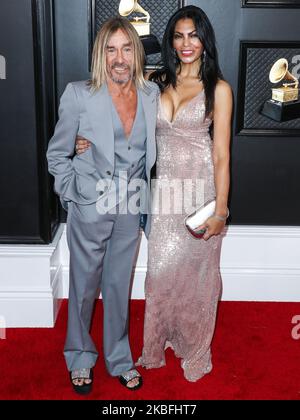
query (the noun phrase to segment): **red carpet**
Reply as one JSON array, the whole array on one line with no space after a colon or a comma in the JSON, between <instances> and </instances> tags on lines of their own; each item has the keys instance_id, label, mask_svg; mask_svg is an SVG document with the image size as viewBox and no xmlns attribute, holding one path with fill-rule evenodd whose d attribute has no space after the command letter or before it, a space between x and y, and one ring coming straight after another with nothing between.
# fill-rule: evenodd
<instances>
[{"instance_id":1,"label":"red carpet","mask_svg":"<svg viewBox=\"0 0 300 420\"><path fill-rule=\"evenodd\" d=\"M143 400L175 399L185 400L194 399L198 400L219 399L300 399L300 340L291 339L291 331L294 326L291 322L293 315L300 315L300 303L270 303L220 302L216 331L213 344L213 371L197 383L190 383L184 380L179 360L175 358L171 350L167 350L167 366L161 369L147 370L141 369L144 377L144 387L136 392L128 391L106 373L101 355L101 342L102 326L101 302L97 304L93 325L92 333L99 350L99 357L95 372L94 390L89 397L81 397L73 392L69 383L62 352L65 337L67 305L64 301L55 329L9 329L6 333L6 340L0 340L0 367L1 371L0 392L0 399L102 399ZM131 307L131 341L135 361L140 354L142 343L143 313L144 301L133 301Z\"/></svg>"}]
</instances>

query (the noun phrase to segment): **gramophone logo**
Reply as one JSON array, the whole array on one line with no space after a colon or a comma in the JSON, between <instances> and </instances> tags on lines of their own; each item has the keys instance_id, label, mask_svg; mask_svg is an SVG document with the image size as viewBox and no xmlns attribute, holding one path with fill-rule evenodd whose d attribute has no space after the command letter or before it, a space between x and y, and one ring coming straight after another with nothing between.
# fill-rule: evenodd
<instances>
[{"instance_id":1,"label":"gramophone logo","mask_svg":"<svg viewBox=\"0 0 300 420\"><path fill-rule=\"evenodd\" d=\"M132 19L130 21L137 31L140 36L150 35L150 14L139 4L137 0L121 0L119 7L119 12L121 16L128 16L134 13L138 13L144 15L140 17L135 17Z\"/></svg>"},{"instance_id":2,"label":"gramophone logo","mask_svg":"<svg viewBox=\"0 0 300 420\"><path fill-rule=\"evenodd\" d=\"M272 99L284 103L292 101L297 101L299 96L298 88L299 82L297 78L293 74L288 71L288 59L282 58L275 62L271 69L269 76L270 82L274 84L282 82L282 86L272 89Z\"/></svg>"},{"instance_id":3,"label":"gramophone logo","mask_svg":"<svg viewBox=\"0 0 300 420\"><path fill-rule=\"evenodd\" d=\"M272 66L269 75L269 80L272 84L276 84L277 86L271 89L272 94L270 99L265 101L260 111L261 114L278 122L283 122L299 118L300 114L299 85L298 75L299 67L299 55L292 58L292 64L296 64L293 69L289 72L289 64L287 58L279 58Z\"/></svg>"},{"instance_id":4,"label":"gramophone logo","mask_svg":"<svg viewBox=\"0 0 300 420\"><path fill-rule=\"evenodd\" d=\"M4 56L0 55L0 79L2 80L6 79L6 60Z\"/></svg>"},{"instance_id":5,"label":"gramophone logo","mask_svg":"<svg viewBox=\"0 0 300 420\"><path fill-rule=\"evenodd\" d=\"M151 17L148 11L143 8L138 2L138 0L121 0L119 6L119 15L129 17L129 20L134 27L141 38L142 43L144 47L146 55L156 54L161 52L160 44L157 38L154 34L151 34Z\"/></svg>"}]
</instances>

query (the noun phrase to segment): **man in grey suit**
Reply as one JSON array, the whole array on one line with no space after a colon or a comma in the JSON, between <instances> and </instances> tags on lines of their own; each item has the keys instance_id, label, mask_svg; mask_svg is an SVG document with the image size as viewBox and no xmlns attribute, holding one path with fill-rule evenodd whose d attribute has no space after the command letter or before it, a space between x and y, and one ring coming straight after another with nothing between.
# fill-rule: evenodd
<instances>
[{"instance_id":1,"label":"man in grey suit","mask_svg":"<svg viewBox=\"0 0 300 420\"><path fill-rule=\"evenodd\" d=\"M121 383L131 390L138 389L142 384L142 378L134 367L128 339L128 307L131 275L137 249L142 213L145 217L144 229L147 236L150 230L150 182L150 172L156 160L155 133L158 88L155 84L145 81L143 75L143 47L133 26L124 18L113 18L104 24L99 33L94 46L91 81L69 83L61 99L58 122L47 152L49 171L55 178L55 188L64 207L68 209L67 226L67 236L70 253L70 278L68 328L64 352L66 362L74 390L82 394L90 393L93 379L93 370L98 354L89 332L94 302L101 287L104 309L104 333L103 342L105 363L108 371L112 376L118 377ZM74 156L75 139L77 135L88 138L92 145L86 153ZM137 201L131 185L136 185L139 180L140 193ZM137 204L128 209L130 199Z\"/></svg>"}]
</instances>

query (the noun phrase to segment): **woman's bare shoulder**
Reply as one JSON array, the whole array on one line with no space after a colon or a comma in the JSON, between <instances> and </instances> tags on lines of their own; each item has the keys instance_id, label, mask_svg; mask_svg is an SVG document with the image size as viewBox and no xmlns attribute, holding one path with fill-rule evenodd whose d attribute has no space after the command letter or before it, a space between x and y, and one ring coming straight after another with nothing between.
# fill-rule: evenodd
<instances>
[{"instance_id":1,"label":"woman's bare shoulder","mask_svg":"<svg viewBox=\"0 0 300 420\"><path fill-rule=\"evenodd\" d=\"M232 89L230 85L227 81L219 79L216 85L215 94L217 96L227 96L232 95Z\"/></svg>"}]
</instances>

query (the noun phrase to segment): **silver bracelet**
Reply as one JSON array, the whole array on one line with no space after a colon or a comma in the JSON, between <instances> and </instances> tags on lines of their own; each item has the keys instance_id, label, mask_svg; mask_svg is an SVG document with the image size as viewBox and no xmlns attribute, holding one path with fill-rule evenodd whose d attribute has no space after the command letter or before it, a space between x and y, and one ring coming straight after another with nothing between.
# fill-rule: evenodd
<instances>
[{"instance_id":1,"label":"silver bracelet","mask_svg":"<svg viewBox=\"0 0 300 420\"><path fill-rule=\"evenodd\" d=\"M225 217L214 214L213 217L223 222L226 221L229 216L230 212L229 214L229 210L227 207L227 216L225 216Z\"/></svg>"}]
</instances>

